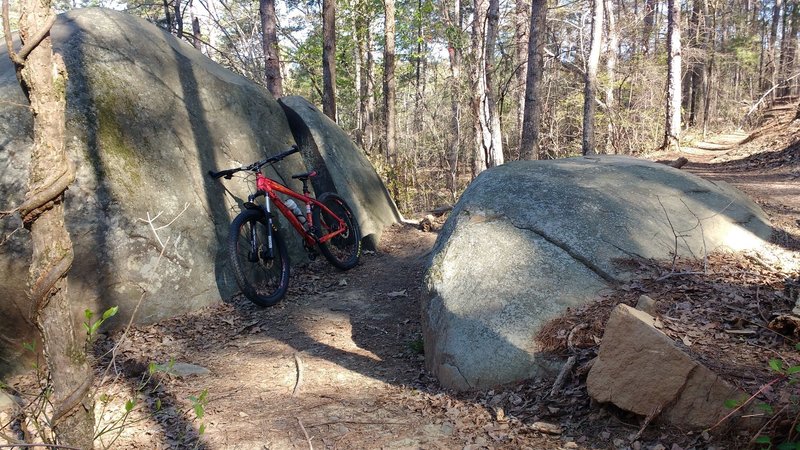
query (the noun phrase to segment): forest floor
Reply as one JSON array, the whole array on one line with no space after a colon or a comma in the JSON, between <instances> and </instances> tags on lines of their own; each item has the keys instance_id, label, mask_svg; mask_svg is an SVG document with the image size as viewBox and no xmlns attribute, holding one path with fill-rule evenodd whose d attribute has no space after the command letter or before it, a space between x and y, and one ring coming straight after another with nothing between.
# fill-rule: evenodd
<instances>
[{"instance_id":1,"label":"forest floor","mask_svg":"<svg viewBox=\"0 0 800 450\"><path fill-rule=\"evenodd\" d=\"M113 427L97 441L108 448L135 449L190 448L225 449L343 448L474 449L490 448L571 449L594 448L670 449L746 447L753 435L720 427L710 432L692 433L672 428L590 402L585 386L585 373L574 372L557 395L549 395L554 380L538 379L486 392L456 394L443 389L424 369L420 316L424 263L437 234L398 224L385 233L376 252L365 252L359 267L339 273L321 259L294 271L287 297L274 308L259 308L240 298L159 323L101 337L96 346L99 356L115 348L113 361L108 355L98 358L98 408L102 408L103 424ZM790 311L794 304L784 281L797 277L800 246L800 122L785 114L772 121L755 140L740 145L744 135L727 135L683 150L689 162L683 169L732 183L750 195L770 215L776 230L773 247L761 254L709 256L706 261L665 262L660 272L671 276L646 278L620 287L596 303L553 321L550 351L578 356L578 368L595 356L609 310L618 303L634 304L641 293L656 299L668 334L686 345L695 357L750 394L772 380L768 359L780 357L788 364L798 364L797 330L772 331L767 325L774 315ZM785 410L762 431L777 438L795 419L784 387L764 391L763 400ZM587 325L575 334L577 345L567 349L566 336L580 325ZM20 378L13 383L21 392L32 386L32 379ZM669 160L681 155L660 153L647 158ZM121 429L112 429L128 408L130 412Z\"/></svg>"}]
</instances>

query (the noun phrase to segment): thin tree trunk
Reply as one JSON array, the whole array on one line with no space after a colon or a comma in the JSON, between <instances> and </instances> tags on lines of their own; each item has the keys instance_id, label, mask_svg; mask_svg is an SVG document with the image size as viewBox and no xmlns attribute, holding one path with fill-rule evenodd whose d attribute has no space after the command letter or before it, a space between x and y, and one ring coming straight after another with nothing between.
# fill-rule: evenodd
<instances>
[{"instance_id":1,"label":"thin tree trunk","mask_svg":"<svg viewBox=\"0 0 800 450\"><path fill-rule=\"evenodd\" d=\"M262 45L265 58L265 73L267 89L277 98L283 96L282 87L281 65L279 51L277 31L277 20L275 10L275 0L259 0L259 10L262 28Z\"/></svg>"},{"instance_id":2,"label":"thin tree trunk","mask_svg":"<svg viewBox=\"0 0 800 450\"><path fill-rule=\"evenodd\" d=\"M645 0L644 11L642 41L642 51L643 55L648 56L651 50L651 45L650 40L653 32L654 24L655 10L657 6L657 0Z\"/></svg>"},{"instance_id":3,"label":"thin tree trunk","mask_svg":"<svg viewBox=\"0 0 800 450\"><path fill-rule=\"evenodd\" d=\"M591 46L586 71L584 91L583 126L582 155L589 155L596 154L595 146L594 125L595 99L597 80L597 73L601 49L603 25L603 0L593 0L593 14L591 30Z\"/></svg>"},{"instance_id":4,"label":"thin tree trunk","mask_svg":"<svg viewBox=\"0 0 800 450\"><path fill-rule=\"evenodd\" d=\"M496 107L491 81L490 71L493 66L493 52L496 36L497 21L499 16L499 0L474 0L474 15L472 39L474 56L473 87L473 104L475 139L475 157L473 163L473 175L476 176L488 167L496 166L503 163L502 144Z\"/></svg>"},{"instance_id":5,"label":"thin tree trunk","mask_svg":"<svg viewBox=\"0 0 800 450\"><path fill-rule=\"evenodd\" d=\"M180 0L174 0L175 28L175 34L179 39L183 39L183 20L181 8Z\"/></svg>"},{"instance_id":6,"label":"thin tree trunk","mask_svg":"<svg viewBox=\"0 0 800 450\"><path fill-rule=\"evenodd\" d=\"M201 50L201 29L199 19L200 18L194 17L192 19L192 33L193 37L192 44L196 49Z\"/></svg>"},{"instance_id":7,"label":"thin tree trunk","mask_svg":"<svg viewBox=\"0 0 800 450\"><path fill-rule=\"evenodd\" d=\"M614 92L616 80L616 67L618 54L619 38L616 23L616 17L612 0L605 0L605 12L608 34L608 47L606 65L606 69L607 83L605 91L606 114L608 122L607 127L607 133L605 145L605 151L608 155L613 152L614 126L613 115L615 111L615 103Z\"/></svg>"},{"instance_id":8,"label":"thin tree trunk","mask_svg":"<svg viewBox=\"0 0 800 450\"><path fill-rule=\"evenodd\" d=\"M451 111L450 132L447 137L448 141L448 156L449 174L447 182L448 188L455 199L460 151L461 137L461 106L460 102L461 82L461 63L462 55L460 39L463 22L462 24L461 4L460 0L454 0L452 17L448 8L447 2L443 2L444 14L447 26L450 30L448 42L448 51L450 66L450 73L449 82Z\"/></svg>"},{"instance_id":9,"label":"thin tree trunk","mask_svg":"<svg viewBox=\"0 0 800 450\"><path fill-rule=\"evenodd\" d=\"M531 15L528 50L528 64L526 80L524 114L520 147L520 159L527 160L542 158L539 141L542 105L543 100L542 93L544 42L544 38L546 34L546 0L531 0Z\"/></svg>"},{"instance_id":10,"label":"thin tree trunk","mask_svg":"<svg viewBox=\"0 0 800 450\"><path fill-rule=\"evenodd\" d=\"M336 94L336 53L335 8L336 0L323 0L323 94L322 98L323 108L323 113L334 121L337 121Z\"/></svg>"},{"instance_id":11,"label":"thin tree trunk","mask_svg":"<svg viewBox=\"0 0 800 450\"><path fill-rule=\"evenodd\" d=\"M65 92L63 88L67 81L66 69L60 57L54 57L48 33L24 60L13 52L7 16L4 21L10 55L19 69L20 82L29 99L34 120L28 192L24 203L18 208L25 227L29 229L33 245L33 252L29 274L30 296L36 316L35 321L40 333L52 385L52 401L54 409L51 420L57 444L89 449L93 447L94 427L94 401L91 390L93 375L85 348L85 341L76 336L67 287L67 273L73 261L73 246L64 222L64 192L74 179L74 170L65 150ZM24 43L34 43L39 32L51 26L54 19L50 1L27 0L20 3L20 35ZM8 10L4 0L4 12Z\"/></svg>"},{"instance_id":12,"label":"thin tree trunk","mask_svg":"<svg viewBox=\"0 0 800 450\"><path fill-rule=\"evenodd\" d=\"M769 69L771 85L768 87L772 88L777 84L778 72L779 43L778 36L779 27L781 19L782 5L782 0L775 0L773 11L770 36L770 48ZM777 94L774 89L771 96L773 100L776 98Z\"/></svg>"},{"instance_id":13,"label":"thin tree trunk","mask_svg":"<svg viewBox=\"0 0 800 450\"><path fill-rule=\"evenodd\" d=\"M665 131L665 137L661 148L668 149L674 148L679 149L681 117L681 47L680 24L680 0L668 0L668 32L667 36L668 66Z\"/></svg>"},{"instance_id":14,"label":"thin tree trunk","mask_svg":"<svg viewBox=\"0 0 800 450\"><path fill-rule=\"evenodd\" d=\"M371 55L372 39L370 28L370 14L367 1L363 0L357 0L356 7L356 18L354 23L356 42L355 50L356 56L357 87L359 96L358 115L358 130L356 137L358 144L368 154L372 152L375 102L374 104L374 79L373 75L374 67L374 62Z\"/></svg>"},{"instance_id":15,"label":"thin tree trunk","mask_svg":"<svg viewBox=\"0 0 800 450\"><path fill-rule=\"evenodd\" d=\"M486 84L486 107L491 133L491 147L487 154L487 167L495 167L504 163L500 117L498 110L494 82L493 78L495 61L495 47L497 39L500 11L499 4L499 0L489 0L489 7L487 19L485 70Z\"/></svg>"},{"instance_id":16,"label":"thin tree trunk","mask_svg":"<svg viewBox=\"0 0 800 450\"><path fill-rule=\"evenodd\" d=\"M518 136L520 143L523 130L525 103L525 91L528 62L528 46L530 26L531 21L530 16L531 11L530 0L516 0L515 5L514 19L515 33L515 58L516 66L515 68L517 100L517 114L516 121Z\"/></svg>"},{"instance_id":17,"label":"thin tree trunk","mask_svg":"<svg viewBox=\"0 0 800 450\"><path fill-rule=\"evenodd\" d=\"M397 161L396 140L395 108L396 94L395 65L395 5L394 0L384 0L385 10L385 26L384 79L384 108L385 124L386 146L386 159L393 168Z\"/></svg>"}]
</instances>

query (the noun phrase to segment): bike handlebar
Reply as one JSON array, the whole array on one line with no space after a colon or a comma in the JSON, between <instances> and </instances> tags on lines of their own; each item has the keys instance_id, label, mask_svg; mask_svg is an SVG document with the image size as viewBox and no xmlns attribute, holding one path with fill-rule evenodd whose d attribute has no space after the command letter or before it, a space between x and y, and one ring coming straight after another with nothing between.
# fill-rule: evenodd
<instances>
[{"instance_id":1,"label":"bike handlebar","mask_svg":"<svg viewBox=\"0 0 800 450\"><path fill-rule=\"evenodd\" d=\"M224 170L217 172L210 170L208 171L208 175L215 179L223 177L230 179L232 175L240 171L258 171L265 165L277 162L292 154L299 152L299 147L295 143L290 149L279 154L256 162L246 166L242 166L238 168Z\"/></svg>"}]
</instances>

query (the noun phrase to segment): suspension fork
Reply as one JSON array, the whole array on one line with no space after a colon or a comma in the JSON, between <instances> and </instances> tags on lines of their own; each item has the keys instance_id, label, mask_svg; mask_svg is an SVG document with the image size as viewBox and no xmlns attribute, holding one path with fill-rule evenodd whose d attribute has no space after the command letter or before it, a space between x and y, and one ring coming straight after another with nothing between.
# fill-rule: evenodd
<instances>
[{"instance_id":1,"label":"suspension fork","mask_svg":"<svg viewBox=\"0 0 800 450\"><path fill-rule=\"evenodd\" d=\"M248 202L244 204L247 209L258 209L262 211L265 216L267 224L266 236L267 240L267 248L262 251L258 248L256 227L251 226L249 232L249 240L251 248L249 258L250 262L257 262L260 258L266 260L272 260L274 256L273 221L271 210L271 202L269 197L262 190L248 196ZM257 205L253 200L260 196L265 196L264 206Z\"/></svg>"}]
</instances>

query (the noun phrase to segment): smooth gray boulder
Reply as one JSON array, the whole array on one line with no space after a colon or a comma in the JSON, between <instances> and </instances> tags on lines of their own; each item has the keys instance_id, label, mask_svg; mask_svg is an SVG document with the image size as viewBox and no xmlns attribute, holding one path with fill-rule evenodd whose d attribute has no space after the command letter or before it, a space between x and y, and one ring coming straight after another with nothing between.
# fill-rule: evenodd
<instances>
[{"instance_id":1,"label":"smooth gray boulder","mask_svg":"<svg viewBox=\"0 0 800 450\"><path fill-rule=\"evenodd\" d=\"M61 15L51 32L57 52L62 55L68 69L67 102L67 149L77 169L77 180L66 193L66 220L75 248L75 262L69 274L69 296L75 300L75 321L82 321L84 308L99 312L115 305L121 307L116 322L126 321L144 293L144 301L138 313L139 322L148 322L204 307L234 293L238 289L228 270L224 244L231 218L237 213L252 184L241 180L210 180L206 171L240 166L287 149L294 141L282 109L266 90L214 63L184 41L180 41L146 21L124 13L101 9L82 9ZM32 121L4 47L0 47L0 210L20 205L25 196ZM19 230L0 250L0 290L2 297L0 304L0 372L18 363L22 342L32 340L31 308L25 296L30 250L28 231ZM306 170L300 155L293 155L279 164L280 176L296 189L301 186L289 176ZM0 238L20 226L18 217L0 220ZM299 240L292 239L295 258L305 257Z\"/></svg>"},{"instance_id":2,"label":"smooth gray boulder","mask_svg":"<svg viewBox=\"0 0 800 450\"><path fill-rule=\"evenodd\" d=\"M627 157L606 156L530 162L514 162L485 171L467 188L445 224L432 251L426 274L427 291L422 308L426 364L445 386L460 390L483 388L528 378L549 364L539 352L535 337L542 325L567 309L591 301L601 290L633 276L620 261L635 259L671 259L673 251L683 256L702 258L708 251L758 249L773 231L763 211L743 194L726 183L712 182L668 166Z\"/></svg>"},{"instance_id":3,"label":"smooth gray boulder","mask_svg":"<svg viewBox=\"0 0 800 450\"><path fill-rule=\"evenodd\" d=\"M369 161L363 153L340 127L306 99L298 96L286 96L278 100L286 113L294 137L300 146L307 165L318 170L319 176L313 179L313 187L316 192L337 192L349 203L360 224L364 243L374 249L384 229L388 226L401 221L401 216L382 181Z\"/></svg>"}]
</instances>

